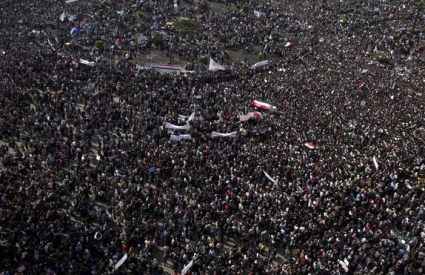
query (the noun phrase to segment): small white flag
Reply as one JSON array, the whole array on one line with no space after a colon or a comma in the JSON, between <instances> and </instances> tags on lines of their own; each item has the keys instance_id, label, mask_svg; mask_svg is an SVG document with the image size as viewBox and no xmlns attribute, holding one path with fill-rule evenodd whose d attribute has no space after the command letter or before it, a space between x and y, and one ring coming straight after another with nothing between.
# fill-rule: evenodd
<instances>
[{"instance_id":1,"label":"small white flag","mask_svg":"<svg viewBox=\"0 0 425 275\"><path fill-rule=\"evenodd\" d=\"M128 258L128 254L127 253L120 259L120 261L116 263L118 264L115 264L114 268L116 269L120 267L127 259Z\"/></svg>"},{"instance_id":2,"label":"small white flag","mask_svg":"<svg viewBox=\"0 0 425 275\"><path fill-rule=\"evenodd\" d=\"M79 1L77 0L66 0L65 3L67 4Z\"/></svg>"},{"instance_id":3,"label":"small white flag","mask_svg":"<svg viewBox=\"0 0 425 275\"><path fill-rule=\"evenodd\" d=\"M193 112L189 117L187 121L185 122L188 123L193 120L195 116L195 112Z\"/></svg>"},{"instance_id":4,"label":"small white flag","mask_svg":"<svg viewBox=\"0 0 425 275\"><path fill-rule=\"evenodd\" d=\"M345 271L346 272L348 272L349 268L348 270L348 264L346 263L349 263L345 260L346 261L339 260L339 263L341 266Z\"/></svg>"},{"instance_id":5,"label":"small white flag","mask_svg":"<svg viewBox=\"0 0 425 275\"><path fill-rule=\"evenodd\" d=\"M66 17L65 10L61 15L59 19L63 22L65 19Z\"/></svg>"},{"instance_id":6,"label":"small white flag","mask_svg":"<svg viewBox=\"0 0 425 275\"><path fill-rule=\"evenodd\" d=\"M278 182L278 180L274 180L268 173L263 170L263 172L266 176L272 183L277 184Z\"/></svg>"},{"instance_id":7,"label":"small white flag","mask_svg":"<svg viewBox=\"0 0 425 275\"><path fill-rule=\"evenodd\" d=\"M209 66L209 70L212 71L225 70L225 67L216 62L211 58L210 59Z\"/></svg>"},{"instance_id":8,"label":"small white flag","mask_svg":"<svg viewBox=\"0 0 425 275\"><path fill-rule=\"evenodd\" d=\"M190 268L192 267L194 262L193 261L192 259L183 269L181 275L185 275Z\"/></svg>"},{"instance_id":9,"label":"small white flag","mask_svg":"<svg viewBox=\"0 0 425 275\"><path fill-rule=\"evenodd\" d=\"M377 160L375 156L373 156L373 162L375 166L376 170L380 169L379 168L379 166Z\"/></svg>"}]
</instances>

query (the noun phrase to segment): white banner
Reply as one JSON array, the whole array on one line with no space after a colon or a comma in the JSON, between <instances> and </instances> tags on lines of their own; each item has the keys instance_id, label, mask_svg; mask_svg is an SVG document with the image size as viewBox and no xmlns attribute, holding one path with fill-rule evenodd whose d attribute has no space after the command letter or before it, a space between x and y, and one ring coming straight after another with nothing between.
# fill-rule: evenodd
<instances>
[{"instance_id":1,"label":"white banner","mask_svg":"<svg viewBox=\"0 0 425 275\"><path fill-rule=\"evenodd\" d=\"M65 3L67 4L79 1L77 0L66 0Z\"/></svg>"},{"instance_id":2,"label":"white banner","mask_svg":"<svg viewBox=\"0 0 425 275\"><path fill-rule=\"evenodd\" d=\"M274 180L268 173L263 170L263 172L266 176L273 184L277 184L278 182L278 180Z\"/></svg>"},{"instance_id":3,"label":"white banner","mask_svg":"<svg viewBox=\"0 0 425 275\"><path fill-rule=\"evenodd\" d=\"M192 138L190 134L178 135L173 135L173 133L170 137L170 140L174 141L187 140L191 140Z\"/></svg>"},{"instance_id":4,"label":"white banner","mask_svg":"<svg viewBox=\"0 0 425 275\"><path fill-rule=\"evenodd\" d=\"M180 126L174 125L170 123L166 123L165 126L165 128L169 129L184 130L189 130L190 128L190 127L189 123L185 124L184 126Z\"/></svg>"},{"instance_id":5,"label":"white banner","mask_svg":"<svg viewBox=\"0 0 425 275\"><path fill-rule=\"evenodd\" d=\"M173 133L170 137L170 140L175 141L180 141L181 139L179 135L173 135Z\"/></svg>"},{"instance_id":6,"label":"white banner","mask_svg":"<svg viewBox=\"0 0 425 275\"><path fill-rule=\"evenodd\" d=\"M91 67L95 66L95 62L87 61L89 60L80 59L80 63L86 65L91 66Z\"/></svg>"},{"instance_id":7,"label":"white banner","mask_svg":"<svg viewBox=\"0 0 425 275\"><path fill-rule=\"evenodd\" d=\"M236 137L237 133L236 131L234 132L228 133L224 133L212 132L211 135L212 138L219 137Z\"/></svg>"},{"instance_id":8,"label":"white banner","mask_svg":"<svg viewBox=\"0 0 425 275\"><path fill-rule=\"evenodd\" d=\"M209 70L212 71L225 70L225 67L216 62L211 58L210 59L209 66Z\"/></svg>"},{"instance_id":9,"label":"white banner","mask_svg":"<svg viewBox=\"0 0 425 275\"><path fill-rule=\"evenodd\" d=\"M263 66L268 64L268 60L263 61L259 62L258 62L251 66L251 68L254 68L252 69Z\"/></svg>"},{"instance_id":10,"label":"white banner","mask_svg":"<svg viewBox=\"0 0 425 275\"><path fill-rule=\"evenodd\" d=\"M184 135L180 135L180 138L183 140L188 140L192 139L191 135L189 134L182 134Z\"/></svg>"},{"instance_id":11,"label":"white banner","mask_svg":"<svg viewBox=\"0 0 425 275\"><path fill-rule=\"evenodd\" d=\"M182 271L181 275L185 275L190 268L192 267L194 262L193 261L192 259L182 270Z\"/></svg>"},{"instance_id":12,"label":"white banner","mask_svg":"<svg viewBox=\"0 0 425 275\"><path fill-rule=\"evenodd\" d=\"M114 268L116 269L120 267L127 259L128 258L128 254L126 253L120 260L120 261L115 264Z\"/></svg>"}]
</instances>

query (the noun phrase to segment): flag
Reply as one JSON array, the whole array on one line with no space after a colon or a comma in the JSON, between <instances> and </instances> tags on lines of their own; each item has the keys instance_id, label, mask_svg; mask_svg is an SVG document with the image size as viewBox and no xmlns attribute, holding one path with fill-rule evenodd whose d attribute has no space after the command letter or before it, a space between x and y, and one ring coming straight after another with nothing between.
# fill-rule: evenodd
<instances>
[{"instance_id":1,"label":"flag","mask_svg":"<svg viewBox=\"0 0 425 275\"><path fill-rule=\"evenodd\" d=\"M59 19L63 22L65 19L66 17L65 10L61 15Z\"/></svg>"},{"instance_id":2,"label":"flag","mask_svg":"<svg viewBox=\"0 0 425 275\"><path fill-rule=\"evenodd\" d=\"M214 130L211 134L212 139L213 138L218 137L236 137L237 133L237 131L229 133L222 133L214 132Z\"/></svg>"},{"instance_id":3,"label":"flag","mask_svg":"<svg viewBox=\"0 0 425 275\"><path fill-rule=\"evenodd\" d=\"M361 88L363 88L365 86L366 82L365 80L362 80L358 87Z\"/></svg>"},{"instance_id":4,"label":"flag","mask_svg":"<svg viewBox=\"0 0 425 275\"><path fill-rule=\"evenodd\" d=\"M193 120L195 116L195 112L193 112L189 117L187 121L185 122L188 123L192 120Z\"/></svg>"},{"instance_id":5,"label":"flag","mask_svg":"<svg viewBox=\"0 0 425 275\"><path fill-rule=\"evenodd\" d=\"M156 169L157 168L153 166L153 167L148 168L148 172L150 173L154 173Z\"/></svg>"},{"instance_id":6,"label":"flag","mask_svg":"<svg viewBox=\"0 0 425 275\"><path fill-rule=\"evenodd\" d=\"M376 170L380 169L379 168L379 166L377 160L375 156L373 156L373 162L375 166Z\"/></svg>"},{"instance_id":7,"label":"flag","mask_svg":"<svg viewBox=\"0 0 425 275\"><path fill-rule=\"evenodd\" d=\"M241 122L249 120L251 117L252 116L246 115L240 115L239 118Z\"/></svg>"},{"instance_id":8,"label":"flag","mask_svg":"<svg viewBox=\"0 0 425 275\"><path fill-rule=\"evenodd\" d=\"M80 58L80 63L86 65L91 66L91 67L95 66L95 63L90 61L86 60Z\"/></svg>"},{"instance_id":9,"label":"flag","mask_svg":"<svg viewBox=\"0 0 425 275\"><path fill-rule=\"evenodd\" d=\"M260 112L256 111L254 112L250 112L246 115L248 115L253 118L255 118L259 120L263 120L263 116Z\"/></svg>"},{"instance_id":10,"label":"flag","mask_svg":"<svg viewBox=\"0 0 425 275\"><path fill-rule=\"evenodd\" d=\"M312 149L312 150L316 148L316 147L313 143L309 142L306 142L305 145L307 148Z\"/></svg>"},{"instance_id":11,"label":"flag","mask_svg":"<svg viewBox=\"0 0 425 275\"><path fill-rule=\"evenodd\" d=\"M266 176L273 184L277 184L278 182L278 180L274 180L268 173L263 170L263 172Z\"/></svg>"},{"instance_id":12,"label":"flag","mask_svg":"<svg viewBox=\"0 0 425 275\"><path fill-rule=\"evenodd\" d=\"M286 47L288 48L293 46L294 44L294 43L289 41L289 42L286 43L285 46Z\"/></svg>"},{"instance_id":13,"label":"flag","mask_svg":"<svg viewBox=\"0 0 425 275\"><path fill-rule=\"evenodd\" d=\"M126 253L120 260L116 265L115 263L114 269L116 269L120 267L127 259L128 258L128 254Z\"/></svg>"},{"instance_id":14,"label":"flag","mask_svg":"<svg viewBox=\"0 0 425 275\"><path fill-rule=\"evenodd\" d=\"M211 58L210 59L209 66L209 70L212 71L225 70L225 67L216 62Z\"/></svg>"},{"instance_id":15,"label":"flag","mask_svg":"<svg viewBox=\"0 0 425 275\"><path fill-rule=\"evenodd\" d=\"M268 60L263 60L265 61L261 61L256 63L251 66L252 69L254 69L258 67L263 66L268 64Z\"/></svg>"},{"instance_id":16,"label":"flag","mask_svg":"<svg viewBox=\"0 0 425 275\"><path fill-rule=\"evenodd\" d=\"M346 272L348 272L349 268L349 263L345 258L344 261L340 260L338 262L345 271Z\"/></svg>"},{"instance_id":17,"label":"flag","mask_svg":"<svg viewBox=\"0 0 425 275\"><path fill-rule=\"evenodd\" d=\"M79 1L77 0L66 0L65 3L67 4Z\"/></svg>"},{"instance_id":18,"label":"flag","mask_svg":"<svg viewBox=\"0 0 425 275\"><path fill-rule=\"evenodd\" d=\"M181 275L185 275L189 269L193 266L194 261L192 259L182 270Z\"/></svg>"},{"instance_id":19,"label":"flag","mask_svg":"<svg viewBox=\"0 0 425 275\"><path fill-rule=\"evenodd\" d=\"M145 65L136 65L136 69L139 70L145 70L152 69L152 67L149 63Z\"/></svg>"},{"instance_id":20,"label":"flag","mask_svg":"<svg viewBox=\"0 0 425 275\"><path fill-rule=\"evenodd\" d=\"M174 125L170 123L166 123L165 126L165 128L169 129L184 130L189 130L190 128L190 127L189 123L185 124L184 126L180 126Z\"/></svg>"},{"instance_id":21,"label":"flag","mask_svg":"<svg viewBox=\"0 0 425 275\"><path fill-rule=\"evenodd\" d=\"M276 110L276 106L274 106L270 104L256 100L255 100L250 103L250 104L259 108L267 110Z\"/></svg>"}]
</instances>

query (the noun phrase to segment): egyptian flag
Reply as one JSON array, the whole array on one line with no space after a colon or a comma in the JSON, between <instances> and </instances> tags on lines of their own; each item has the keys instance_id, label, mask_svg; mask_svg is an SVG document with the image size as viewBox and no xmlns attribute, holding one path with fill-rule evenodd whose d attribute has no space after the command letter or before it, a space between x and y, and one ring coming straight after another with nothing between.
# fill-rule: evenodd
<instances>
[{"instance_id":1,"label":"egyptian flag","mask_svg":"<svg viewBox=\"0 0 425 275\"><path fill-rule=\"evenodd\" d=\"M261 113L256 111L254 112L250 112L248 113L249 117L258 119L259 120L263 120L263 117Z\"/></svg>"},{"instance_id":2,"label":"egyptian flag","mask_svg":"<svg viewBox=\"0 0 425 275\"><path fill-rule=\"evenodd\" d=\"M359 85L358 87L361 89L362 88L365 86L366 82L365 80L362 80Z\"/></svg>"},{"instance_id":3,"label":"egyptian flag","mask_svg":"<svg viewBox=\"0 0 425 275\"><path fill-rule=\"evenodd\" d=\"M316 144L315 146L314 144L310 142L306 142L304 145L308 148L313 150L316 148Z\"/></svg>"},{"instance_id":4,"label":"egyptian flag","mask_svg":"<svg viewBox=\"0 0 425 275\"><path fill-rule=\"evenodd\" d=\"M268 110L276 109L276 107L270 104L256 100L255 100L250 103L250 104L257 107L261 109Z\"/></svg>"}]
</instances>

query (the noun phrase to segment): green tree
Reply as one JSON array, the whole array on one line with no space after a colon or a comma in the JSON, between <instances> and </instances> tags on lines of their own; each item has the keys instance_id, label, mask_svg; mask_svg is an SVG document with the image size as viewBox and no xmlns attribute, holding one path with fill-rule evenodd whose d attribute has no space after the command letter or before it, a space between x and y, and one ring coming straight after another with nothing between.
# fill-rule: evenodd
<instances>
[{"instance_id":1,"label":"green tree","mask_svg":"<svg viewBox=\"0 0 425 275\"><path fill-rule=\"evenodd\" d=\"M414 0L413 4L416 11L416 13L413 26L412 29L412 34L415 34L417 26L419 19L419 18L421 14L424 10L425 8L425 4L424 0Z\"/></svg>"}]
</instances>

